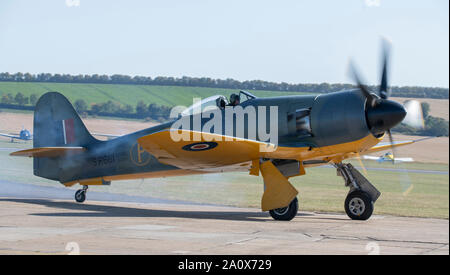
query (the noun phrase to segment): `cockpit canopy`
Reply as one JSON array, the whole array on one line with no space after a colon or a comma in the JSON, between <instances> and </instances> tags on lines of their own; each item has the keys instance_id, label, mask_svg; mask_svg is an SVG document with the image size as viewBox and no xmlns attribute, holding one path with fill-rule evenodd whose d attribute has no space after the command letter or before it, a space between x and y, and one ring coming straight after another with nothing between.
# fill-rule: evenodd
<instances>
[{"instance_id":1,"label":"cockpit canopy","mask_svg":"<svg viewBox=\"0 0 450 275\"><path fill-rule=\"evenodd\" d=\"M182 112L181 111L181 116L184 116L196 114L204 112L213 110L218 108L223 110L227 106L231 106L228 100L225 96L221 95L216 95L201 100L196 102ZM248 92L244 91L240 91L239 96L240 100L240 104L249 100L255 99L257 97L252 94Z\"/></svg>"}]
</instances>

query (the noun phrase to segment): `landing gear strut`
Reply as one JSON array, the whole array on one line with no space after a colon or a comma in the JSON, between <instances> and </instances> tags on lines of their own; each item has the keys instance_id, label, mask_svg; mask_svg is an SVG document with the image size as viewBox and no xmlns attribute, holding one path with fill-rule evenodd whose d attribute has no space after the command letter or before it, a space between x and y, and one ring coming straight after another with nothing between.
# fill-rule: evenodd
<instances>
[{"instance_id":1,"label":"landing gear strut","mask_svg":"<svg viewBox=\"0 0 450 275\"><path fill-rule=\"evenodd\" d=\"M87 184L86 186L85 184L82 189L78 190L75 194L75 198L76 202L81 203L83 203L86 199L86 195L88 188Z\"/></svg>"},{"instance_id":2,"label":"landing gear strut","mask_svg":"<svg viewBox=\"0 0 450 275\"><path fill-rule=\"evenodd\" d=\"M366 220L370 218L373 212L374 208L374 204L380 195L381 194L363 175L350 164L339 163L334 165L337 168L338 174L342 176L345 181L345 186L349 187L350 189L345 201L345 210L348 216L353 220Z\"/></svg>"}]
</instances>

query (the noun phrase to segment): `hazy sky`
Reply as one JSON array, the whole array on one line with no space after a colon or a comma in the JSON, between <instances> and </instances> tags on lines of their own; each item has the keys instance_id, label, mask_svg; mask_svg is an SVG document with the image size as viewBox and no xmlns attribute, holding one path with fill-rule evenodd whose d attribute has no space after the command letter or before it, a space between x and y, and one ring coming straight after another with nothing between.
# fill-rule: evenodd
<instances>
[{"instance_id":1,"label":"hazy sky","mask_svg":"<svg viewBox=\"0 0 450 275\"><path fill-rule=\"evenodd\" d=\"M0 0L0 72L10 72L90 74L123 74L153 76L202 76L243 80L260 79L270 81L295 83L350 82L347 72L349 57L353 57L370 84L379 83L380 36L386 37L392 42L393 50L391 81L392 85L412 85L449 87L449 0L315 0L270 1L262 0L173 0L155 1L133 0Z\"/></svg>"}]
</instances>

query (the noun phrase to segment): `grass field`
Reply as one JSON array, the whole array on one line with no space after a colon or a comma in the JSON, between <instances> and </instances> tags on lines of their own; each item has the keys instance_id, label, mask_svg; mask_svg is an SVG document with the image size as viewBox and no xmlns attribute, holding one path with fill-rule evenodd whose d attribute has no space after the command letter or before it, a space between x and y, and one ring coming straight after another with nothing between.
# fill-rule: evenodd
<instances>
[{"instance_id":1,"label":"grass field","mask_svg":"<svg viewBox=\"0 0 450 275\"><path fill-rule=\"evenodd\" d=\"M250 176L246 173L227 173L153 179L113 182L111 186L94 186L89 189L93 191L127 194L214 204L250 207L259 207L263 190L262 179L258 177ZM368 177L377 188L381 191L382 195L376 204L375 213L405 216L432 217L449 219L449 177L447 173L443 175L401 172L373 171L368 170ZM309 168L305 176L294 178L290 180L300 193L300 210L307 211L332 212L343 212L343 203L348 189L344 187L343 180L337 176L334 168ZM58 183L39 178L32 175L32 160L25 158L13 158L8 156L8 151L0 150L0 180L4 180L64 188ZM448 171L448 164L435 164L405 163L395 165L395 168ZM31 144L16 144L0 141L0 148L16 147L21 148L27 148ZM382 167L393 168L391 164L381 164L371 161L365 161L365 167ZM75 191L79 186L71 188ZM355 160L354 164L359 165Z\"/></svg>"},{"instance_id":2,"label":"grass field","mask_svg":"<svg viewBox=\"0 0 450 275\"><path fill-rule=\"evenodd\" d=\"M136 107L137 102L141 100L148 104L153 103L158 105L173 106L181 105L186 106L192 105L192 98L203 98L218 94L224 95L228 97L232 92L238 92L238 90L211 88L168 86L129 85L95 84L77 84L55 83L32 83L10 82L0 82L0 97L4 94L10 93L14 95L20 92L26 96L33 94L41 95L50 91L57 91L67 96L72 103L79 99L83 99L89 104L106 102L110 100L124 105L129 104ZM290 93L286 92L258 91L250 91L260 97L277 96L297 94L308 94L295 92Z\"/></svg>"},{"instance_id":3,"label":"grass field","mask_svg":"<svg viewBox=\"0 0 450 275\"><path fill-rule=\"evenodd\" d=\"M110 100L124 105L129 104L134 107L140 99L148 104L152 103L160 105L171 106L191 106L193 98L205 98L212 95L221 94L227 96L234 92L238 92L238 90L211 88L191 87L169 86L131 85L99 84L79 84L57 83L35 83L13 82L0 82L0 97L4 94L10 93L14 95L20 92L26 96L34 94L39 96L50 91L57 91L67 96L72 103L79 99L83 99L89 104L106 102ZM448 120L449 116L449 99L426 99L415 99L421 102L426 102L430 104L431 108L430 114ZM257 96L262 97L294 95L304 95L309 93L268 91L250 91ZM400 98L393 97L392 99L402 103L410 98Z\"/></svg>"}]
</instances>

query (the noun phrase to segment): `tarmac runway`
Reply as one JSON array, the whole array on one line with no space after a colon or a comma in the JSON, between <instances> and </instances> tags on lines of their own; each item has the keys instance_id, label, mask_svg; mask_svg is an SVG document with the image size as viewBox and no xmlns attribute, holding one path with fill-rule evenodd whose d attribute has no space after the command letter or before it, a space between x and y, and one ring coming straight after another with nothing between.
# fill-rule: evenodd
<instances>
[{"instance_id":1,"label":"tarmac runway","mask_svg":"<svg viewBox=\"0 0 450 275\"><path fill-rule=\"evenodd\" d=\"M374 216L368 221L350 221L346 215L313 213L300 211L297 217L289 222L273 221L267 213L261 213L258 209L215 206L117 195L103 194L105 201L91 201L95 198L101 199L102 194L92 192L85 204L77 204L60 193L52 193L54 190L39 186L22 186L18 189L10 190L8 194L0 192L0 254L68 254L70 251L83 254L444 254L449 255L449 220L384 216ZM0 182L1 187L7 189L11 183ZM72 196L74 190L67 190ZM26 195L19 199L19 193Z\"/></svg>"}]
</instances>

